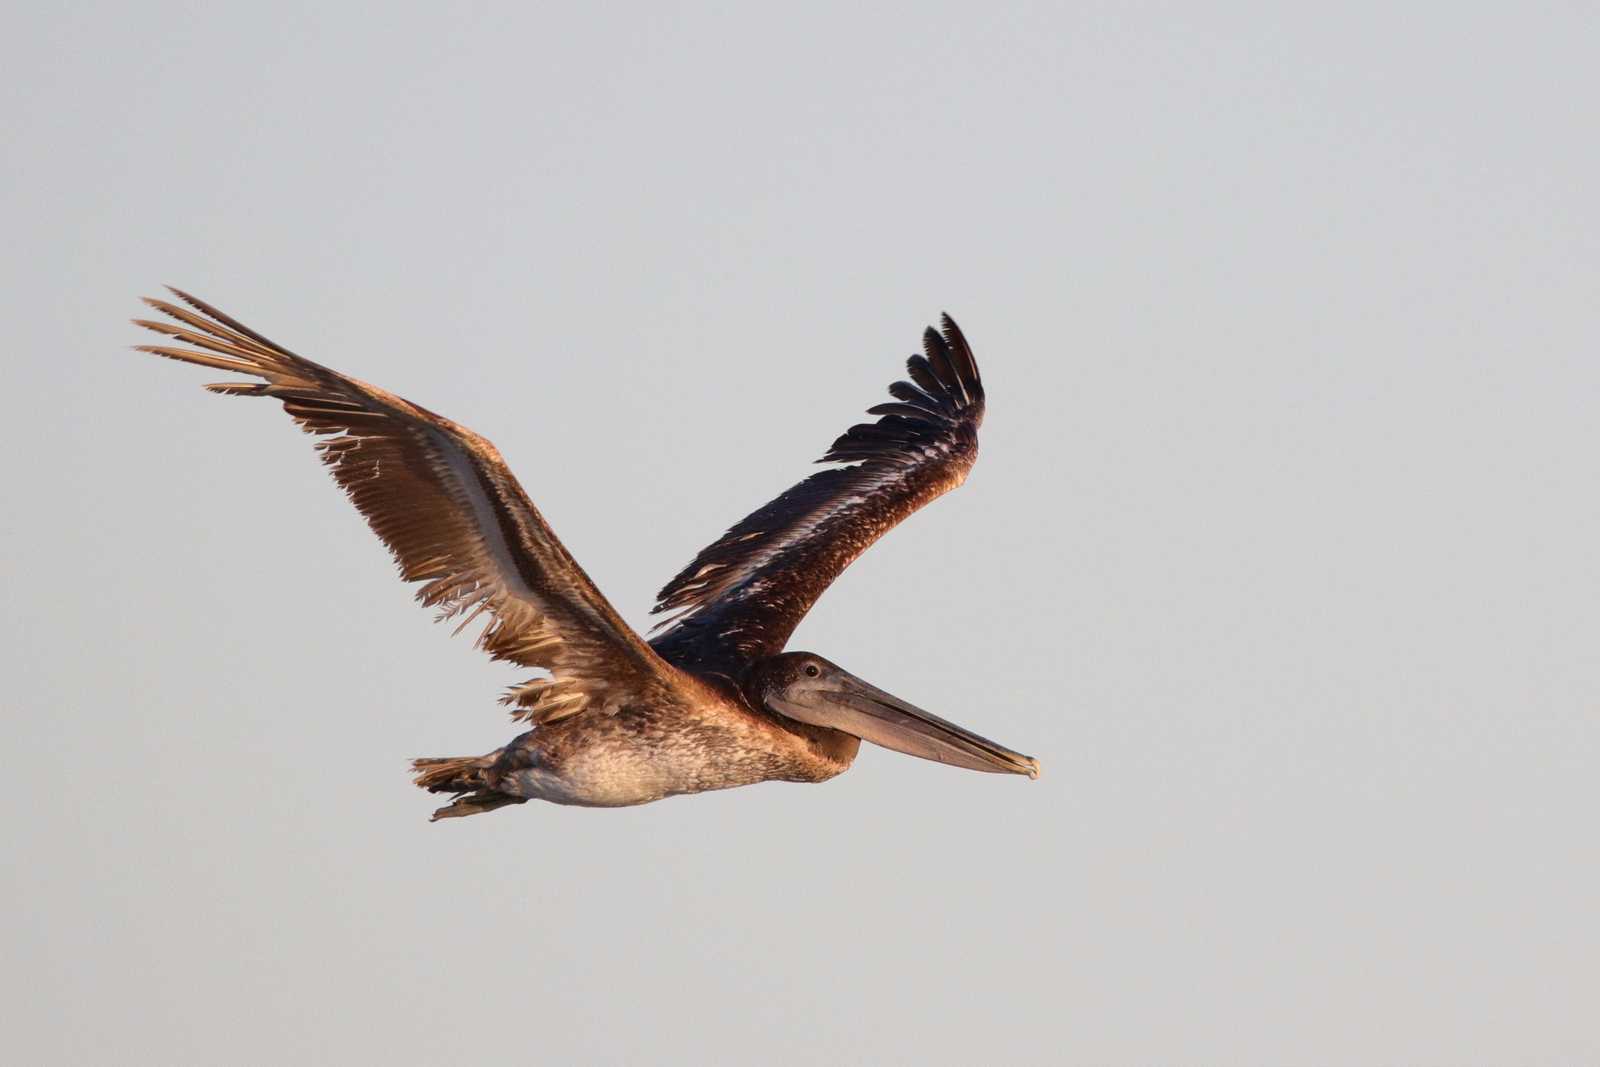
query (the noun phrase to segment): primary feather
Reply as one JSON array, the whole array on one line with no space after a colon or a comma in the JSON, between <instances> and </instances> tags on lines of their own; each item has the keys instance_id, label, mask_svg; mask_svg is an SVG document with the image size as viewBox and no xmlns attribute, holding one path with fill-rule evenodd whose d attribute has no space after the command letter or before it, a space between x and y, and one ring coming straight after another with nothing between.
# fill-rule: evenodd
<instances>
[{"instance_id":1,"label":"primary feather","mask_svg":"<svg viewBox=\"0 0 1600 1067\"><path fill-rule=\"evenodd\" d=\"M662 656L681 667L735 674L752 661L781 651L801 619L830 583L872 543L920 507L961 484L976 458L985 399L979 370L960 328L946 314L941 332L930 329L924 335L924 353L908 359L908 381L897 381L888 388L895 401L868 410L880 418L853 426L837 439L819 462L849 464L813 474L739 522L694 558L658 595L655 613L672 613L652 645Z\"/></svg>"},{"instance_id":2,"label":"primary feather","mask_svg":"<svg viewBox=\"0 0 1600 1067\"><path fill-rule=\"evenodd\" d=\"M477 642L493 657L550 672L511 691L506 700L519 706L519 717L547 723L591 708L611 712L671 685L676 673L624 622L558 540L488 440L459 425L381 389L301 358L193 296L172 290L187 307L154 298L145 302L174 321L134 320L139 325L191 346L145 345L141 351L260 379L208 385L214 393L275 398L304 430L318 436L322 461L393 555L405 580L424 583L416 596L446 617L488 618Z\"/></svg>"}]
</instances>

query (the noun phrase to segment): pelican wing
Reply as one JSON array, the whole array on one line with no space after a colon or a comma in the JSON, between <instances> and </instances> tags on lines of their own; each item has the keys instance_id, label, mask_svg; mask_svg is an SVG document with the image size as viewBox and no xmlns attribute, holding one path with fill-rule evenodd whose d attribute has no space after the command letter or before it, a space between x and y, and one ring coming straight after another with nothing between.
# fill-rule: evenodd
<instances>
[{"instance_id":1,"label":"pelican wing","mask_svg":"<svg viewBox=\"0 0 1600 1067\"><path fill-rule=\"evenodd\" d=\"M672 684L677 672L662 660L627 626L552 532L490 442L470 430L385 391L303 359L191 295L172 290L188 307L149 298L145 302L174 321L134 321L184 344L138 346L141 351L263 380L207 385L208 390L226 395L276 397L304 431L324 438L317 445L324 463L394 556L404 579L423 583L417 599L440 610L440 618L465 615L462 627L482 613L489 619L477 641L493 657L550 672L512 690L506 698L520 717L543 723L594 707L610 712Z\"/></svg>"},{"instance_id":2,"label":"pelican wing","mask_svg":"<svg viewBox=\"0 0 1600 1067\"><path fill-rule=\"evenodd\" d=\"M894 400L869 409L878 421L852 426L818 462L847 464L813 474L737 524L695 558L659 593L655 612L675 612L651 645L668 660L687 669L735 673L754 658L779 653L810 606L843 570L882 535L919 508L961 484L977 457L977 434L984 412L984 394L978 369L964 335L948 316L942 318L943 333L928 328L924 337L925 355L913 355L908 362L909 381L897 381L888 388Z\"/></svg>"}]
</instances>

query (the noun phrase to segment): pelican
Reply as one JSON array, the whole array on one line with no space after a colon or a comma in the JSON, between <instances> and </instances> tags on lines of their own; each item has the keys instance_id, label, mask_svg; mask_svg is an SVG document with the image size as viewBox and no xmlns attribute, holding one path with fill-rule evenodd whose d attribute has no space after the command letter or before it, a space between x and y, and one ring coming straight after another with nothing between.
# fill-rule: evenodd
<instances>
[{"instance_id":1,"label":"pelican","mask_svg":"<svg viewBox=\"0 0 1600 1067\"><path fill-rule=\"evenodd\" d=\"M173 343L136 346L141 351L250 378L204 386L219 395L276 398L303 430L317 437L321 460L392 554L405 581L422 583L416 598L445 617L487 618L477 643L492 657L544 672L501 697L528 730L501 748L478 757L416 759L412 770L418 787L454 797L433 819L479 814L534 799L569 805L615 807L767 781L822 782L849 769L863 741L960 768L1037 777L1039 763L877 688L817 654L784 650L793 630L817 598L856 557L912 512L961 484L975 460L985 397L977 365L962 332L947 314L907 363L908 378L888 386L893 400L868 409L877 421L853 426L817 462L830 464L744 518L704 550L661 590L652 613L668 613L648 642L628 626L558 539L491 443L471 430L386 391L302 358L199 299L173 288L176 301L144 299L167 320L132 320Z\"/></svg>"}]
</instances>

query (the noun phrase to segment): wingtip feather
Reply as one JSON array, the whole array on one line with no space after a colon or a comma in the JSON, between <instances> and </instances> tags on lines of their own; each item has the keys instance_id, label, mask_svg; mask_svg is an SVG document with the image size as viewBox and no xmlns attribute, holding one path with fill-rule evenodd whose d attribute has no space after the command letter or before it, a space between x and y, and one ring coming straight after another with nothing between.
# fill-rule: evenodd
<instances>
[{"instance_id":1,"label":"wingtip feather","mask_svg":"<svg viewBox=\"0 0 1600 1067\"><path fill-rule=\"evenodd\" d=\"M913 354L906 363L909 380L890 383L891 401L868 409L877 421L853 426L835 440L818 464L849 464L815 473L737 523L706 548L659 592L652 613L664 616L650 631L657 646L682 650L729 641L730 630L691 625L739 609L741 591L753 576L775 566L775 552L791 549L817 530L817 515L832 514L848 500L883 494L890 481L897 478L905 495L891 526L932 497L960 484L976 456L976 433L983 414L983 396L969 348L947 313L939 319L944 332L929 326L922 335L926 354ZM780 649L798 616L749 627L734 638L741 656L769 645ZM875 526L865 540L869 544L887 527ZM710 579L703 578L711 564L719 568ZM797 608L802 615L810 600Z\"/></svg>"}]
</instances>

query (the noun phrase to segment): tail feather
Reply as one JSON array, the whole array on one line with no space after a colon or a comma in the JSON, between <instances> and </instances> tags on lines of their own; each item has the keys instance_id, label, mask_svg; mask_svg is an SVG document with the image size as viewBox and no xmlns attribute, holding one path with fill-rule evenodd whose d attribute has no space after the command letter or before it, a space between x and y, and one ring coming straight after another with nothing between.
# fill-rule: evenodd
<instances>
[{"instance_id":1,"label":"tail feather","mask_svg":"<svg viewBox=\"0 0 1600 1067\"><path fill-rule=\"evenodd\" d=\"M486 774L501 754L497 751L481 757L419 758L412 762L415 785L431 792L456 794L451 804L435 810L430 821L489 812L508 805L524 803L526 799L500 792L489 784Z\"/></svg>"},{"instance_id":2,"label":"tail feather","mask_svg":"<svg viewBox=\"0 0 1600 1067\"><path fill-rule=\"evenodd\" d=\"M498 752L488 757L423 758L414 759L412 765L416 786L432 792L462 793L486 787L484 773L498 755Z\"/></svg>"}]
</instances>

